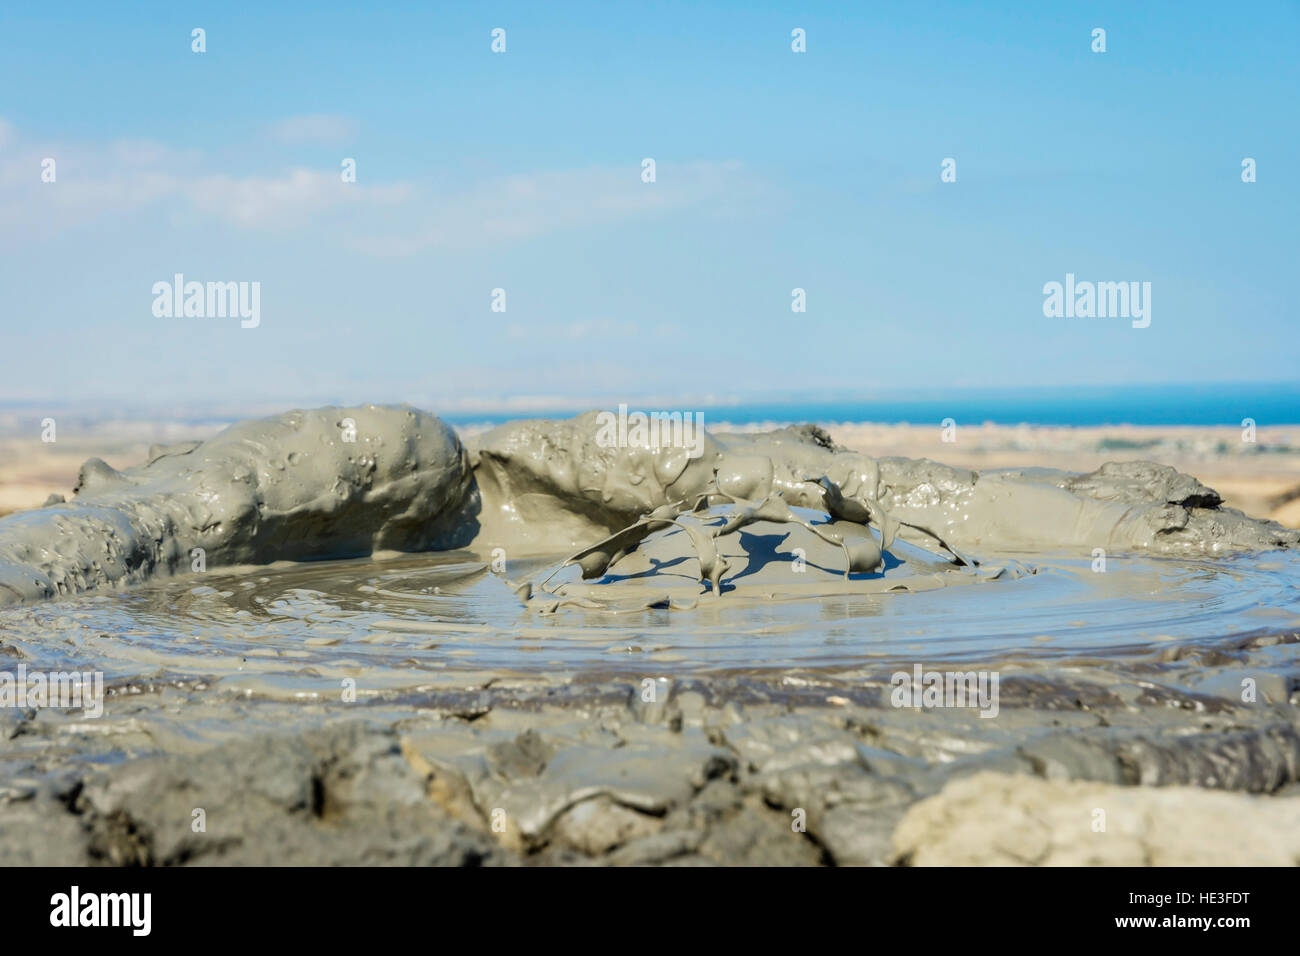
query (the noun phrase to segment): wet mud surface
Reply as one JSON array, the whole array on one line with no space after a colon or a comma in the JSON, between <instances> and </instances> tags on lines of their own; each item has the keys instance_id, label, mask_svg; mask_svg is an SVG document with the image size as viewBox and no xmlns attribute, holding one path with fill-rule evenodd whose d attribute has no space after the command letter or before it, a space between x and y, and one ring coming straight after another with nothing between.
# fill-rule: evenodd
<instances>
[{"instance_id":1,"label":"wet mud surface","mask_svg":"<svg viewBox=\"0 0 1300 956\"><path fill-rule=\"evenodd\" d=\"M5 862L141 864L221 863L606 864L890 864L937 848L897 830L908 811L974 774L1022 775L1048 781L1090 781L1106 785L1087 807L1116 807L1127 790L1187 786L1255 795L1292 806L1300 764L1297 634L1183 643L1156 654L988 662L1001 675L997 717L982 719L977 710L894 707L888 667L724 669L705 675L644 679L615 664L557 678L503 674L367 694L354 702L223 689L220 682L169 675L110 683L103 716L92 722L51 710L6 713L0 783ZM1084 815L1066 835L1067 851L1083 862L1104 862L1113 849ZM1242 676L1255 680L1260 694L1251 704L1239 699ZM1247 821L1251 805L1233 812ZM196 810L206 829L194 832Z\"/></svg>"},{"instance_id":2,"label":"wet mud surface","mask_svg":"<svg viewBox=\"0 0 1300 956\"><path fill-rule=\"evenodd\" d=\"M430 415L371 407L301 413L296 424L245 423L203 445L164 450L147 465L108 475L89 463L84 490L70 502L0 520L0 559L11 605L0 609L0 670L104 672L103 716L56 708L0 707L0 863L783 864L1188 862L1187 846L1146 819L1292 820L1300 787L1300 561L1290 531L1221 508L1212 489L1162 466L1126 462L1086 476L1040 471L992 474L844 453L815 428L743 437L707 436L706 454L599 447L586 420L512 423L463 446ZM995 707L900 702L896 675L914 670L996 675ZM1240 842L1243 863L1288 857L1290 843L1259 848ZM186 573L192 547L205 548L206 571ZM658 519L629 545L625 530L649 514ZM358 426L355 444L334 435L343 418ZM1094 829L1093 811L1110 807L1109 831ZM1200 805L1204 790L1238 803Z\"/></svg>"}]
</instances>

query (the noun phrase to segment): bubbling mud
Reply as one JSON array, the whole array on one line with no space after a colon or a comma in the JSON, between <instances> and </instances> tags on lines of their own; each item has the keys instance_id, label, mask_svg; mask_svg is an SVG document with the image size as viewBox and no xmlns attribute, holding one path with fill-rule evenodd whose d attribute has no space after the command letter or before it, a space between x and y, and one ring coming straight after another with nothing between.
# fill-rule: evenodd
<instances>
[{"instance_id":1,"label":"bubbling mud","mask_svg":"<svg viewBox=\"0 0 1300 956\"><path fill-rule=\"evenodd\" d=\"M73 500L0 520L0 601L29 604L60 594L66 600L0 616L0 635L33 659L64 655L79 666L96 660L118 674L168 673L271 694L297 694L350 675L391 687L418 685L463 671L570 670L613 660L663 669L838 661L942 647L945 653L1068 653L1221 635L1297 622L1297 533L1222 508L1217 494L1190 477L1151 463L1112 464L1086 476L1049 471L977 473L928 461L874 458L841 450L819 429L803 426L752 436L705 435L699 457L686 448L617 448L598 441L598 416L510 423L464 444L440 421L414 409L369 406L299 412L234 426L207 442L154 449L147 464L119 472L88 461ZM205 550L206 572L186 574L194 548ZM1093 556L1099 547L1108 557L1102 574Z\"/></svg>"},{"instance_id":2,"label":"bubbling mud","mask_svg":"<svg viewBox=\"0 0 1300 956\"><path fill-rule=\"evenodd\" d=\"M515 588L532 605L547 614L566 607L623 611L652 607L694 610L702 598L775 600L926 591L957 585L1017 577L1032 571L1014 561L985 568L970 558L953 554L942 556L891 538L890 530L875 532L861 524L808 509L790 508L776 495L757 502L700 509L709 496L703 496L690 513L669 507L652 512L672 519L649 517L568 559L541 578Z\"/></svg>"},{"instance_id":3,"label":"bubbling mud","mask_svg":"<svg viewBox=\"0 0 1300 956\"><path fill-rule=\"evenodd\" d=\"M118 472L95 459L85 464L72 500L0 519L0 603L31 604L62 596L61 608L0 615L5 638L39 655L46 618L68 620L108 641L88 639L80 651L134 674L162 670L224 680L273 673L385 674L397 684L464 667L574 667L617 653L692 667L743 662L759 640L772 660L819 660L853 647L860 653L891 653L926 640L973 648L1067 649L1199 636L1296 621L1296 532L1223 508L1216 492L1166 466L1137 462L1110 464L1087 476L1044 470L978 473L925 460L877 459L837 448L825 432L807 425L756 435L703 435L699 449L615 447L598 440L599 417L508 423L465 444L438 419L406 406L305 410L233 426L209 441L153 449L147 463ZM1098 548L1108 556L1109 573L1096 573ZM190 572L196 550L204 555L204 573Z\"/></svg>"},{"instance_id":4,"label":"bubbling mud","mask_svg":"<svg viewBox=\"0 0 1300 956\"><path fill-rule=\"evenodd\" d=\"M1090 560L1059 554L1026 555L1016 564L1036 571L982 582L974 572L939 570L940 560L905 552L923 563L915 573L952 574L962 585L890 592L858 588L835 569L836 550L829 547L809 560L825 560L829 594L772 600L753 594L698 595L694 570L680 570L677 584L660 585L679 605L647 601L634 582L591 585L591 602L573 600L552 614L520 601L506 578L468 551L226 569L199 576L161 578L117 594L91 595L9 609L0 616L0 639L33 669L102 669L110 682L138 678L202 686L218 694L304 701L337 698L342 680L352 678L368 694L486 683L528 674L563 680L582 672L663 675L902 663L923 659L987 659L994 656L1049 662L1167 650L1209 639L1226 643L1241 635L1300 627L1300 553L1208 559L1118 556L1105 574L1094 573ZM510 571L542 578L554 565L534 560Z\"/></svg>"},{"instance_id":5,"label":"bubbling mud","mask_svg":"<svg viewBox=\"0 0 1300 956\"><path fill-rule=\"evenodd\" d=\"M0 656L35 672L103 671L103 715L0 707L0 863L570 862L573 853L608 862L889 863L890 833L907 808L976 769L1116 783L1179 783L1269 793L1294 784L1300 764L1294 689L1300 610L1300 534L1223 508L1214 491L1162 465L1120 462L1084 476L1048 470L985 472L846 452L812 426L748 436L704 435L697 448L606 447L594 414L562 422L513 422L465 443L435 418L413 409L369 407L298 412L234 426L209 441L154 449L145 464L119 472L88 461L72 500L0 520L0 615ZM952 663L1000 674L997 720L960 707L921 711L892 702L892 672ZM190 811L200 803L222 827L220 840L190 831ZM809 839L790 830L791 811L807 812ZM489 826L486 808L505 808L508 832Z\"/></svg>"}]
</instances>

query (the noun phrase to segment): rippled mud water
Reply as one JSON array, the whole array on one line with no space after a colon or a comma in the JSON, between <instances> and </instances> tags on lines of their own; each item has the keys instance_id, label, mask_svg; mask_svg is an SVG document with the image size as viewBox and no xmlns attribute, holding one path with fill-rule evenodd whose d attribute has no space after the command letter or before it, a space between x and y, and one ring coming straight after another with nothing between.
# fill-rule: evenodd
<instances>
[{"instance_id":1,"label":"rippled mud water","mask_svg":"<svg viewBox=\"0 0 1300 956\"><path fill-rule=\"evenodd\" d=\"M980 475L935 464L850 455L812 428L755 436L710 436L703 458L596 446L591 421L511 423L464 446L430 415L371 407L298 413L236 427L208 443L159 449L148 464L119 473L89 462L74 500L0 521L0 577L12 606L0 608L0 670L104 672L107 694L101 718L53 708L0 708L0 863L944 863L945 831L925 811L959 784L996 793L1006 773L1125 795L1184 785L1245 793L1233 817L1290 809L1300 770L1300 555L1292 532L1221 509L1211 489L1161 466L1129 464L1085 476L1045 472ZM958 862L1193 862L1196 849L1123 824L1126 804L1116 795L1114 839L1098 841L1085 822L1007 857L1005 846ZM923 670L992 671L1001 678L997 716L983 719L976 708L893 706L891 675ZM191 548L206 548L207 571L185 573ZM356 448L334 433L345 418L358 426ZM648 514L661 517L631 536L625 531Z\"/></svg>"}]
</instances>

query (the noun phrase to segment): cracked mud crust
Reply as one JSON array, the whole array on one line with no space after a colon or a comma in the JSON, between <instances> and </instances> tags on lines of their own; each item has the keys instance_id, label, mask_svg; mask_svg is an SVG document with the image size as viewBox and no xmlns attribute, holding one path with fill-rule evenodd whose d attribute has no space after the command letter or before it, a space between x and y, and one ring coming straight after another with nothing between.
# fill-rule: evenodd
<instances>
[{"instance_id":1,"label":"cracked mud crust","mask_svg":"<svg viewBox=\"0 0 1300 956\"><path fill-rule=\"evenodd\" d=\"M1244 833L1295 819L1300 800L1300 676L1291 662L1300 636L1292 634L1189 649L1172 661L1140 656L1118 665L1080 661L1061 668L1003 665L998 719L984 720L973 710L917 710L891 706L888 674L868 672L736 673L637 684L596 676L561 683L518 677L436 692L383 695L352 705L241 699L163 682L116 685L98 722L47 711L6 713L0 797L0 863L122 864L707 864L818 865L1201 862L1206 851L1193 822L1226 813ZM1237 840L1221 829L1230 852L1215 863L1296 862L1299 849L1287 840ZM1244 704L1236 692L1243 673L1259 675L1257 701ZM1107 833L1091 829L1097 808L1108 812ZM200 809L206 829L193 829Z\"/></svg>"}]
</instances>

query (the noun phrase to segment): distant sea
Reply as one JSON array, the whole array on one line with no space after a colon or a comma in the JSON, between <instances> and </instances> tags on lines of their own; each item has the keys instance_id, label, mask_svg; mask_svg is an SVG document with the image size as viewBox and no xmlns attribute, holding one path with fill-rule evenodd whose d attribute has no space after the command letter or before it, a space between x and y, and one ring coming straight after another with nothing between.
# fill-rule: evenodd
<instances>
[{"instance_id":1,"label":"distant sea","mask_svg":"<svg viewBox=\"0 0 1300 956\"><path fill-rule=\"evenodd\" d=\"M816 399L663 406L639 405L629 401L629 411L685 411L702 413L706 427L711 423L750 424L768 422L859 422L937 424L947 417L968 424L988 422L1001 425L1090 426L1123 425L1184 426L1240 426L1244 419L1253 419L1258 426L1300 425L1300 383L1286 384L1194 385L953 390L940 395L910 394L848 400ZM431 410L456 425L493 424L519 418L561 418L575 415L575 409L487 412L439 410L436 406Z\"/></svg>"},{"instance_id":2,"label":"distant sea","mask_svg":"<svg viewBox=\"0 0 1300 956\"><path fill-rule=\"evenodd\" d=\"M1300 426L1300 382L1290 383L1095 387L981 388L933 390L884 390L878 395L783 395L767 400L751 397L725 401L715 398L625 398L629 412L700 412L705 426L811 422L939 425L948 417L960 424L1071 426L1241 426L1243 419L1253 419L1258 427ZM0 434L27 434L47 416L58 417L59 423L158 422L210 426L328 404L351 405L365 400L396 403L407 400L457 426L493 425L520 418L567 418L589 409L617 410L617 398L579 400L565 397L552 402L503 398L498 406L479 397L477 406L398 395L338 395L280 401L189 403L165 406L109 399L94 401L0 401Z\"/></svg>"}]
</instances>

